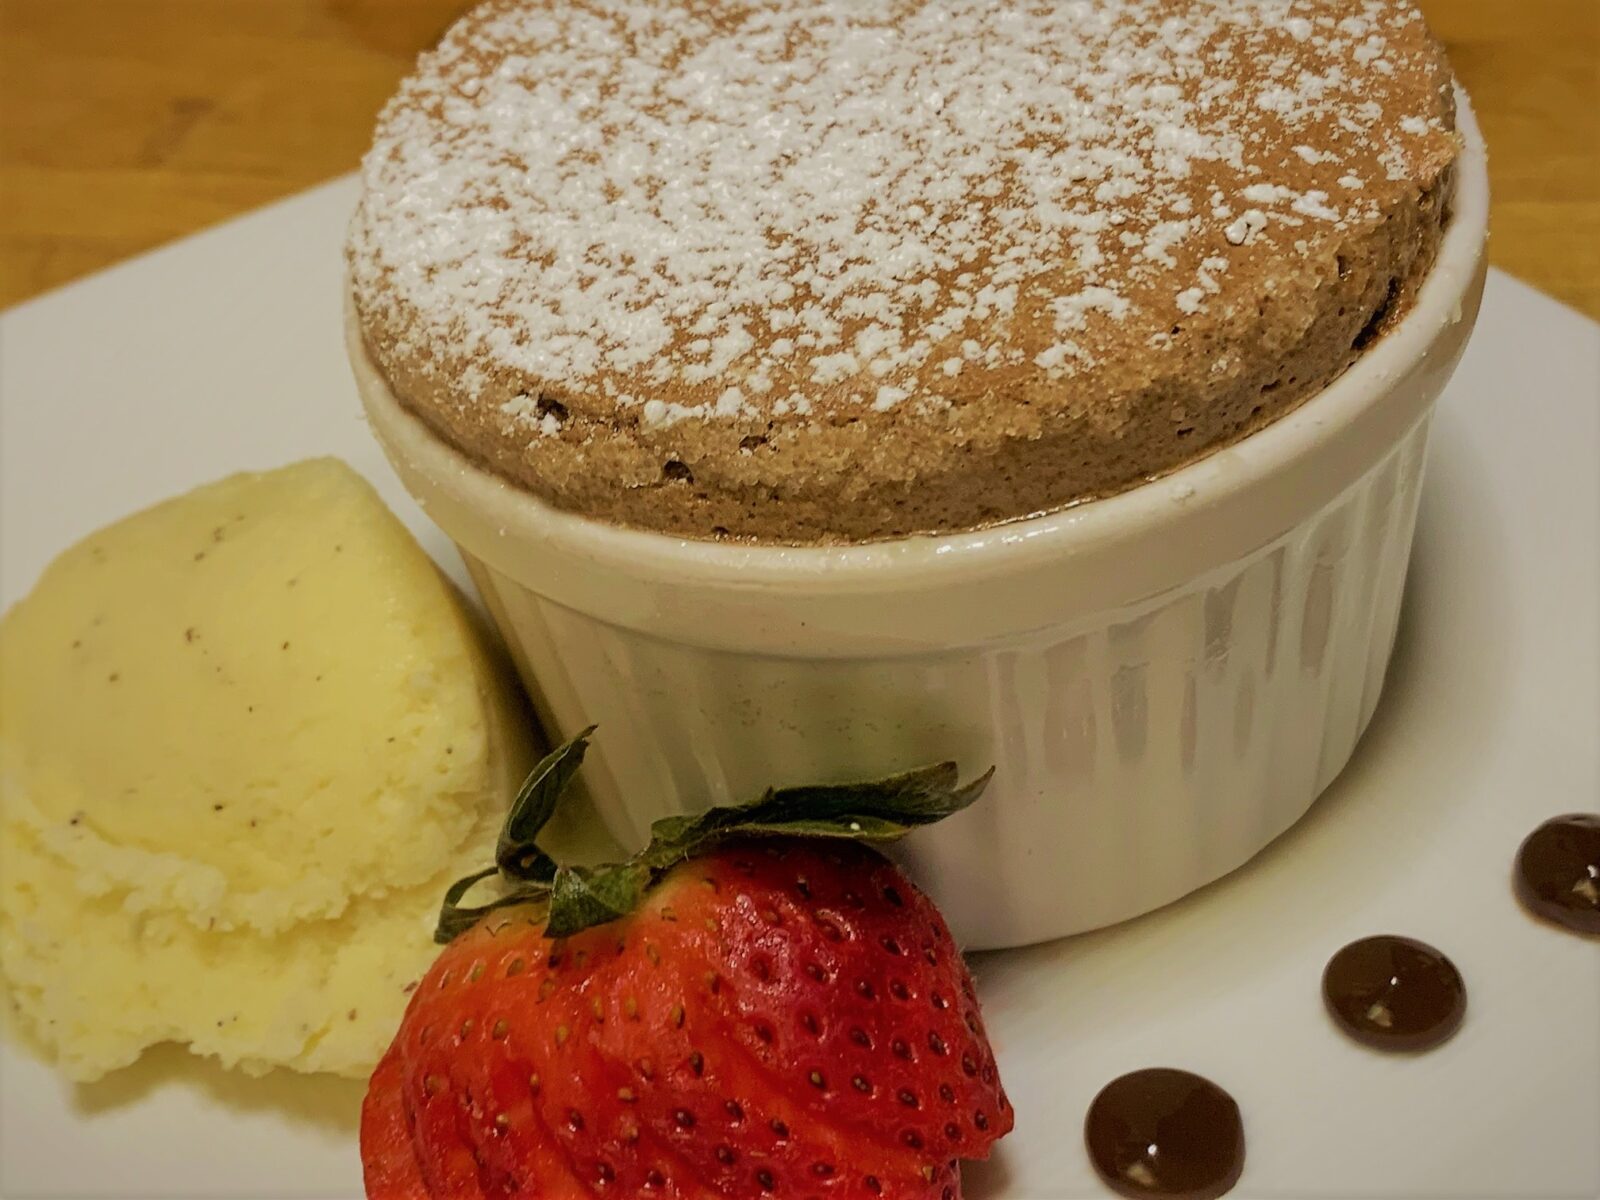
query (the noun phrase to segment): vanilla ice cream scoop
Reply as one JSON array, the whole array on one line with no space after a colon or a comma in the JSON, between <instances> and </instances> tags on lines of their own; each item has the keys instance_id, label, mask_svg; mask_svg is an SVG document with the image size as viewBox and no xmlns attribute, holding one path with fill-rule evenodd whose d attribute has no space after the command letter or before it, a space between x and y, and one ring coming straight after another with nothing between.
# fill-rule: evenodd
<instances>
[{"instance_id":1,"label":"vanilla ice cream scoop","mask_svg":"<svg viewBox=\"0 0 1600 1200\"><path fill-rule=\"evenodd\" d=\"M17 1013L78 1078L126 1064L154 1041L181 1041L230 1063L364 1074L370 1068L404 1005L404 990L432 957L428 933L444 886L482 854L529 755L522 708L471 612L369 485L342 463L326 459L225 479L120 521L68 549L0 624L0 964Z\"/></svg>"}]
</instances>

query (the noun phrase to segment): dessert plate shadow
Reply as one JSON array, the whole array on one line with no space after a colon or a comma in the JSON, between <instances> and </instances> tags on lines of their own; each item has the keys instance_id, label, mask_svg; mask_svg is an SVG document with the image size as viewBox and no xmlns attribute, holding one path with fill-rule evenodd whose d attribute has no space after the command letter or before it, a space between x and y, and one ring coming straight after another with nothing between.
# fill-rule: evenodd
<instances>
[{"instance_id":1,"label":"dessert plate shadow","mask_svg":"<svg viewBox=\"0 0 1600 1200\"><path fill-rule=\"evenodd\" d=\"M1596 807L1600 775L1600 327L1499 273L1492 275L1477 333L1436 417L1411 584L1389 691L1354 761L1307 818L1245 869L1169 908L1119 927L1040 947L977 957L981 994L1019 1124L994 1161L967 1171L969 1200L1065 1200L1106 1195L1081 1151L1082 1118L1090 1098L1114 1075L1153 1064L1191 1069L1227 1087L1244 1111L1249 1157L1238 1198L1561 1197L1600 1194L1600 946L1533 922L1514 903L1508 871L1520 838L1551 814ZM341 341L341 238L355 187L343 180L126 264L0 316L0 604L15 602L53 555L81 535L136 508L220 475L318 454L338 454L366 475L458 581L466 583L455 553L403 492L362 424ZM357 1102L360 1086L274 1076L270 1088L237 1090L169 1048L134 1075L75 1090L13 1043L0 1048L0 1197L335 1199L361 1195L353 1125L334 1110ZM1454 958L1470 990L1466 1023L1451 1042L1424 1056L1385 1056L1347 1041L1325 1017L1317 987L1326 958L1349 940L1383 931L1422 938Z\"/></svg>"}]
</instances>

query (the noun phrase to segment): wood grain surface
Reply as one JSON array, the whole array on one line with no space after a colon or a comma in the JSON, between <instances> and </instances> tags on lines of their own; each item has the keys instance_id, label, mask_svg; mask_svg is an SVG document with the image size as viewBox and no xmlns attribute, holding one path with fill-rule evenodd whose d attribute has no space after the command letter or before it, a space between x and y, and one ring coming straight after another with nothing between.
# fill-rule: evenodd
<instances>
[{"instance_id":1,"label":"wood grain surface","mask_svg":"<svg viewBox=\"0 0 1600 1200\"><path fill-rule=\"evenodd\" d=\"M465 0L0 0L0 306L9 305L131 255L351 170L364 148L375 112L418 52L437 38ZM1600 0L1421 0L1473 98L1489 140L1494 188L1492 252L1497 264L1594 317L1600 311Z\"/></svg>"}]
</instances>

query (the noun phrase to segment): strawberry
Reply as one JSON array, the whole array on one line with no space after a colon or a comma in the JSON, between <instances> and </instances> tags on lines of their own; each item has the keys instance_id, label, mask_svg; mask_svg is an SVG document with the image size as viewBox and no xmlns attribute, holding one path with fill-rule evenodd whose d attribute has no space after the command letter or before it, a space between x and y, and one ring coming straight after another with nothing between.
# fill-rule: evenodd
<instances>
[{"instance_id":1,"label":"strawberry","mask_svg":"<svg viewBox=\"0 0 1600 1200\"><path fill-rule=\"evenodd\" d=\"M558 867L533 841L583 755L587 734L541 762L513 806L492 871L462 881L447 896L438 933L447 946L418 987L388 1054L373 1075L363 1109L360 1144L370 1200L485 1197L838 1198L852 1200L958 1200L960 1158L982 1158L1013 1121L982 1026L971 978L937 909L886 859L854 838L883 840L966 806L988 779L959 789L950 764L871 784L770 792L755 804L656 823L650 847L625 863L594 869ZM506 880L505 894L480 909L460 907L467 890L492 872Z\"/></svg>"}]
</instances>

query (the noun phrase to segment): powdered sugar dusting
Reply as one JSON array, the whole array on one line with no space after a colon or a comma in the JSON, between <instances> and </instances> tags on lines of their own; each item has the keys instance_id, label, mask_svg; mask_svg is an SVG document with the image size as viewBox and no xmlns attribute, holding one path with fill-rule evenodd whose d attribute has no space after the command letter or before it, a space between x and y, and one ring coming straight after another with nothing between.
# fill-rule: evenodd
<instances>
[{"instance_id":1,"label":"powdered sugar dusting","mask_svg":"<svg viewBox=\"0 0 1600 1200\"><path fill-rule=\"evenodd\" d=\"M649 431L687 420L766 421L840 412L938 411L979 372L1040 370L1053 377L1091 369L1120 326L1143 321L1154 332L1209 307L1236 256L1263 254L1379 217L1378 199L1354 166L1390 180L1413 179L1447 134L1434 112L1395 111L1386 79L1416 51L1395 38L1415 17L1400 0L709 0L495 0L459 23L385 111L364 173L365 193L349 242L354 287L365 312L398 333L400 353L470 364L477 377L454 371L465 404L491 379L513 378L607 401ZM508 420L542 437L561 432L554 410L521 396L499 407Z\"/></svg>"}]
</instances>

